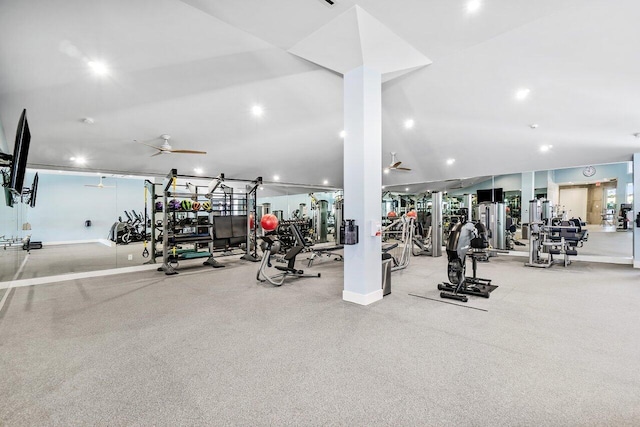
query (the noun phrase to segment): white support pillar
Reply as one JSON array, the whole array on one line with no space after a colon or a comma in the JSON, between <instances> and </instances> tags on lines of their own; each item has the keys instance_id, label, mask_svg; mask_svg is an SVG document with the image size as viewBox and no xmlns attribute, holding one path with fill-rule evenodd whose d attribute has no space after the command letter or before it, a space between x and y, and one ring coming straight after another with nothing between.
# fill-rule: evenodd
<instances>
[{"instance_id":1,"label":"white support pillar","mask_svg":"<svg viewBox=\"0 0 640 427\"><path fill-rule=\"evenodd\" d=\"M381 161L381 73L373 69L362 66L348 72L344 76L344 122L346 135L344 142L344 196L345 200L344 219L354 219L359 228L359 243L355 245L344 245L344 283L343 300L366 305L383 298L382 288L381 237L371 235L372 223L380 223L380 208L382 177Z\"/></svg>"},{"instance_id":2,"label":"white support pillar","mask_svg":"<svg viewBox=\"0 0 640 427\"><path fill-rule=\"evenodd\" d=\"M640 268L640 228L636 227L635 219L640 209L640 153L635 153L633 156L633 218L634 220L631 224L633 228L633 268Z\"/></svg>"},{"instance_id":3,"label":"white support pillar","mask_svg":"<svg viewBox=\"0 0 640 427\"><path fill-rule=\"evenodd\" d=\"M529 202L534 199L535 195L535 172L523 172L521 180L521 223L529 223Z\"/></svg>"}]
</instances>

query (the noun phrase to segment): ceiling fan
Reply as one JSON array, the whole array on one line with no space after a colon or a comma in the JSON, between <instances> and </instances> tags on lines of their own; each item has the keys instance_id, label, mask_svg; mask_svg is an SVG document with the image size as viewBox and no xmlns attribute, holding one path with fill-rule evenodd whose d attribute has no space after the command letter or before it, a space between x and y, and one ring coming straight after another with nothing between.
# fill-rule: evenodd
<instances>
[{"instance_id":1,"label":"ceiling fan","mask_svg":"<svg viewBox=\"0 0 640 427\"><path fill-rule=\"evenodd\" d=\"M391 152L391 156L392 158L391 163L388 167L389 170L400 170L409 171L412 169L403 167L400 166L402 162L401 161L397 161L395 152Z\"/></svg>"},{"instance_id":2,"label":"ceiling fan","mask_svg":"<svg viewBox=\"0 0 640 427\"><path fill-rule=\"evenodd\" d=\"M103 188L115 188L115 186L105 186L103 183L103 179L107 177L101 175L100 179L99 184L95 185L96 184L86 184L84 185L88 187Z\"/></svg>"},{"instance_id":3,"label":"ceiling fan","mask_svg":"<svg viewBox=\"0 0 640 427\"><path fill-rule=\"evenodd\" d=\"M160 135L164 141L161 146L156 146L145 142L134 140L134 141L154 148L159 151L150 157L156 156L162 154L178 153L185 154L208 154L204 151L202 151L183 149L173 149L169 142L168 142L171 136L167 134Z\"/></svg>"}]
</instances>

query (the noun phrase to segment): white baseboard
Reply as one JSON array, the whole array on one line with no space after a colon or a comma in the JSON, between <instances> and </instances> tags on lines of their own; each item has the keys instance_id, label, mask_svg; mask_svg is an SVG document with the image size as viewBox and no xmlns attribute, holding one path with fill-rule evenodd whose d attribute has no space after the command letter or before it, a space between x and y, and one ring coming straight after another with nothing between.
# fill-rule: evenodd
<instances>
[{"instance_id":1,"label":"white baseboard","mask_svg":"<svg viewBox=\"0 0 640 427\"><path fill-rule=\"evenodd\" d=\"M0 283L0 289L38 285L71 280L120 274L142 271L153 270L163 265L161 264L145 264L140 266L136 266L94 271L74 273L43 277L17 280Z\"/></svg>"},{"instance_id":2,"label":"white baseboard","mask_svg":"<svg viewBox=\"0 0 640 427\"><path fill-rule=\"evenodd\" d=\"M368 305L374 302L381 300L383 297L383 293L382 289L380 289L368 294L361 294L345 290L343 290L343 300L349 302L355 303L361 305Z\"/></svg>"},{"instance_id":3,"label":"white baseboard","mask_svg":"<svg viewBox=\"0 0 640 427\"><path fill-rule=\"evenodd\" d=\"M96 243L100 243L104 244L108 246L112 246L109 244L105 242L109 242L109 240L107 239L84 239L84 240L62 241L47 241L43 242L43 246L64 245L75 244Z\"/></svg>"}]
</instances>

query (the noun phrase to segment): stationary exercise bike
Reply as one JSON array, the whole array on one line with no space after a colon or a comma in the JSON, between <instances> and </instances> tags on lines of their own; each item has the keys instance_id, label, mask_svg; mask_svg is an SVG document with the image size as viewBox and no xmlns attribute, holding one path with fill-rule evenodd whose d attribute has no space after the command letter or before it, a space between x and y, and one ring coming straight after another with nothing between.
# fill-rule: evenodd
<instances>
[{"instance_id":1,"label":"stationary exercise bike","mask_svg":"<svg viewBox=\"0 0 640 427\"><path fill-rule=\"evenodd\" d=\"M458 222L453 228L449 236L446 248L448 259L448 277L451 283L444 282L438 285L438 290L442 290L440 297L465 302L469 301L466 295L474 295L489 298L490 294L497 286L491 285L491 280L476 277L477 259L486 257L486 250L489 246L485 227L482 223ZM473 277L465 276L467 254L472 258Z\"/></svg>"}]
</instances>

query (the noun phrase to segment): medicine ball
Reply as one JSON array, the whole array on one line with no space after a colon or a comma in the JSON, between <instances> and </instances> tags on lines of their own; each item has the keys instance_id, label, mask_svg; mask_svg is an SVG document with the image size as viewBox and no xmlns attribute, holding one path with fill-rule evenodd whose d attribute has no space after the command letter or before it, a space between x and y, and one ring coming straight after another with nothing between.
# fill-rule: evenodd
<instances>
[{"instance_id":1,"label":"medicine ball","mask_svg":"<svg viewBox=\"0 0 640 427\"><path fill-rule=\"evenodd\" d=\"M202 203L202 209L206 211L211 211L212 206L211 203L212 202L206 201Z\"/></svg>"},{"instance_id":2,"label":"medicine ball","mask_svg":"<svg viewBox=\"0 0 640 427\"><path fill-rule=\"evenodd\" d=\"M271 231L275 230L278 226L278 222L279 223L278 219L275 215L271 214L265 214L261 219L260 223L262 228L266 231Z\"/></svg>"},{"instance_id":3,"label":"medicine ball","mask_svg":"<svg viewBox=\"0 0 640 427\"><path fill-rule=\"evenodd\" d=\"M186 199L181 202L180 206L182 209L183 210L191 210L191 206L192 204L191 200L187 199Z\"/></svg>"},{"instance_id":4,"label":"medicine ball","mask_svg":"<svg viewBox=\"0 0 640 427\"><path fill-rule=\"evenodd\" d=\"M180 201L176 199L173 199L169 201L169 206L167 207L171 210L176 210L180 209Z\"/></svg>"},{"instance_id":5,"label":"medicine ball","mask_svg":"<svg viewBox=\"0 0 640 427\"><path fill-rule=\"evenodd\" d=\"M406 215L407 218L411 218L416 219L417 217L417 212L415 211L409 211Z\"/></svg>"},{"instance_id":6,"label":"medicine ball","mask_svg":"<svg viewBox=\"0 0 640 427\"><path fill-rule=\"evenodd\" d=\"M159 201L155 203L155 209L158 213L159 212L163 211L163 202Z\"/></svg>"},{"instance_id":7,"label":"medicine ball","mask_svg":"<svg viewBox=\"0 0 640 427\"><path fill-rule=\"evenodd\" d=\"M192 201L191 208L192 210L197 211L200 209L201 205L199 202L195 201L193 203Z\"/></svg>"},{"instance_id":8,"label":"medicine ball","mask_svg":"<svg viewBox=\"0 0 640 427\"><path fill-rule=\"evenodd\" d=\"M397 217L397 213L394 211L390 211L389 213L388 211L387 217L390 219L395 218Z\"/></svg>"}]
</instances>

